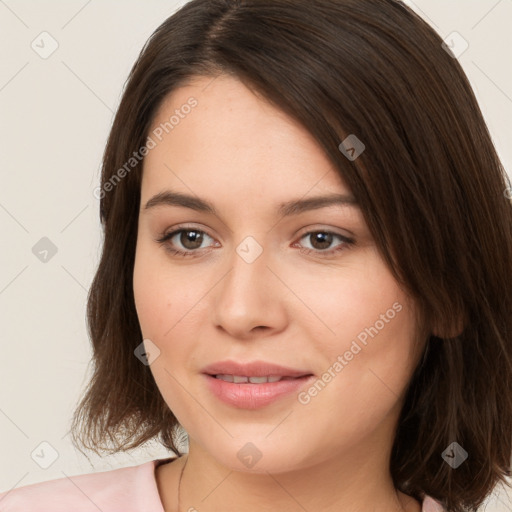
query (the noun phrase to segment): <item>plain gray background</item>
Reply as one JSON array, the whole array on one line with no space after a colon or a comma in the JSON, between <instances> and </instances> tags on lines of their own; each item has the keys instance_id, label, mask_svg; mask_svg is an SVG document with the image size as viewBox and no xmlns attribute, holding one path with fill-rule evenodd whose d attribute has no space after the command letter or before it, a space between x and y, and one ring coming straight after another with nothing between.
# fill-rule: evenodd
<instances>
[{"instance_id":1,"label":"plain gray background","mask_svg":"<svg viewBox=\"0 0 512 512\"><path fill-rule=\"evenodd\" d=\"M169 455L155 444L128 454L99 459L91 456L92 465L71 446L68 433L71 415L88 379L91 352L85 324L86 297L99 258L101 241L98 206L93 190L98 185L101 157L125 79L143 44L158 25L185 2L157 0L115 2L111 0L26 1L0 0L1 65L0 70L0 154L1 158L0 223L3 249L0 253L0 300L2 355L0 359L0 491L51 479L137 464ZM512 166L512 72L510 68L512 0L418 0L406 2L461 53L458 58L471 81L503 164L509 173ZM489 512L511 511L512 501L500 488L485 508ZM37 255L41 247L49 253Z\"/></svg>"}]
</instances>

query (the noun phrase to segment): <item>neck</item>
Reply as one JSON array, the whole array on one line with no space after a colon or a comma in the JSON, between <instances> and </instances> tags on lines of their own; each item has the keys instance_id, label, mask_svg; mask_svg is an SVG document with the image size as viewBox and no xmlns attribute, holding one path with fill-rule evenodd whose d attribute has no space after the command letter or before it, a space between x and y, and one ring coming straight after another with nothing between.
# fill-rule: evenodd
<instances>
[{"instance_id":1,"label":"neck","mask_svg":"<svg viewBox=\"0 0 512 512\"><path fill-rule=\"evenodd\" d=\"M387 460L380 460L377 454L373 453L371 457L365 458L363 453L355 451L352 457L327 459L312 465L289 471L274 472L262 469L256 471L256 466L250 471L240 471L221 464L192 442L183 467L178 490L179 500L178 512L191 511L218 512L233 512L241 510L245 512L276 512L284 510L320 510L324 512L354 512L364 510L370 510L374 512L421 512L421 506L416 500L397 491L394 487L391 477L386 470Z\"/></svg>"}]
</instances>

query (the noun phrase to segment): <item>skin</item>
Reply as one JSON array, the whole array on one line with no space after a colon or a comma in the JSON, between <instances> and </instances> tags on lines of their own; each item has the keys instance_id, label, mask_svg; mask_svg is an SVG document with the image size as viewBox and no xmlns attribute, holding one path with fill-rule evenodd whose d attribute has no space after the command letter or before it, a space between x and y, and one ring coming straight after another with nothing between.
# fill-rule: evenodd
<instances>
[{"instance_id":1,"label":"skin","mask_svg":"<svg viewBox=\"0 0 512 512\"><path fill-rule=\"evenodd\" d=\"M351 194L312 136L298 123L256 95L235 78L222 75L216 78L200 77L169 94L152 123L152 132L193 96L199 103L147 154L144 162L134 279L135 302L142 332L161 352L149 366L163 398L189 435L189 454L156 469L158 489L166 512L177 512L177 485L182 463L187 462L181 483L181 511L221 512L333 511L420 512L420 503L395 489L389 472L389 457L404 394L420 355L414 306L383 263L359 207L333 205L282 218L275 213L281 202L332 193ZM307 371L319 378L348 349L359 333L374 324L396 302L402 308L307 405L299 402L296 392L257 410L245 410L222 403L205 386L201 371L207 364L226 359L245 361L259 359ZM148 199L168 189L204 198L216 206L217 216L181 206L163 205L145 209ZM204 231L203 241L195 244L177 236L161 245L155 240L184 223L187 229ZM235 251L247 236L252 236L264 251L250 264ZM249 441L263 454L255 466L247 468L236 454ZM325 250L310 233L328 230L355 240L350 246L335 236ZM172 255L165 247L198 253L196 257ZM324 252L342 246L341 250L325 257Z\"/></svg>"}]
</instances>

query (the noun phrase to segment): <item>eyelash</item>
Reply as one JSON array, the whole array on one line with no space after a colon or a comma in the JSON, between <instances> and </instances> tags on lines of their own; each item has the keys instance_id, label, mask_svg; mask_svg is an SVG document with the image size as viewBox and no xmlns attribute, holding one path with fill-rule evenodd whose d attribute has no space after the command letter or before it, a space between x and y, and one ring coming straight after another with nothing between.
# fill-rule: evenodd
<instances>
[{"instance_id":1,"label":"eyelash","mask_svg":"<svg viewBox=\"0 0 512 512\"><path fill-rule=\"evenodd\" d=\"M165 250L175 256L182 257L197 257L201 255L200 249L190 250L185 251L183 250L172 248L167 242L176 235L183 232L192 231L211 237L205 231L190 227L179 226L178 228L167 234L164 233L161 237L156 240L158 243L165 246ZM320 250L304 248L300 251L309 254L319 255L322 257L328 257L344 250L348 249L355 244L355 241L338 233L327 230L314 230L303 234L299 239L300 240L308 236L319 233L331 235L340 239L343 243L333 249L325 250Z\"/></svg>"}]
</instances>

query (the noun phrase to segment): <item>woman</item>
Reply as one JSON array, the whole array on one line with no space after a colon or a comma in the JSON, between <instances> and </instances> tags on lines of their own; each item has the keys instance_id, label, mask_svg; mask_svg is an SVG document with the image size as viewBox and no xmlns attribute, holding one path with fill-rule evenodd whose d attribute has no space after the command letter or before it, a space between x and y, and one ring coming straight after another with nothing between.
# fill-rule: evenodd
<instances>
[{"instance_id":1,"label":"woman","mask_svg":"<svg viewBox=\"0 0 512 512\"><path fill-rule=\"evenodd\" d=\"M512 412L511 304L512 216L505 175L467 78L438 35L406 6L396 0L193 0L164 22L151 37L132 70L105 151L101 186L96 190L105 236L102 258L89 296L88 313L96 373L74 416L73 431L77 447L113 453L134 448L156 437L176 456L132 467L28 486L0 496L2 510L69 510L240 511L474 511L510 471ZM188 435L188 454L177 447L181 426Z\"/></svg>"}]
</instances>

